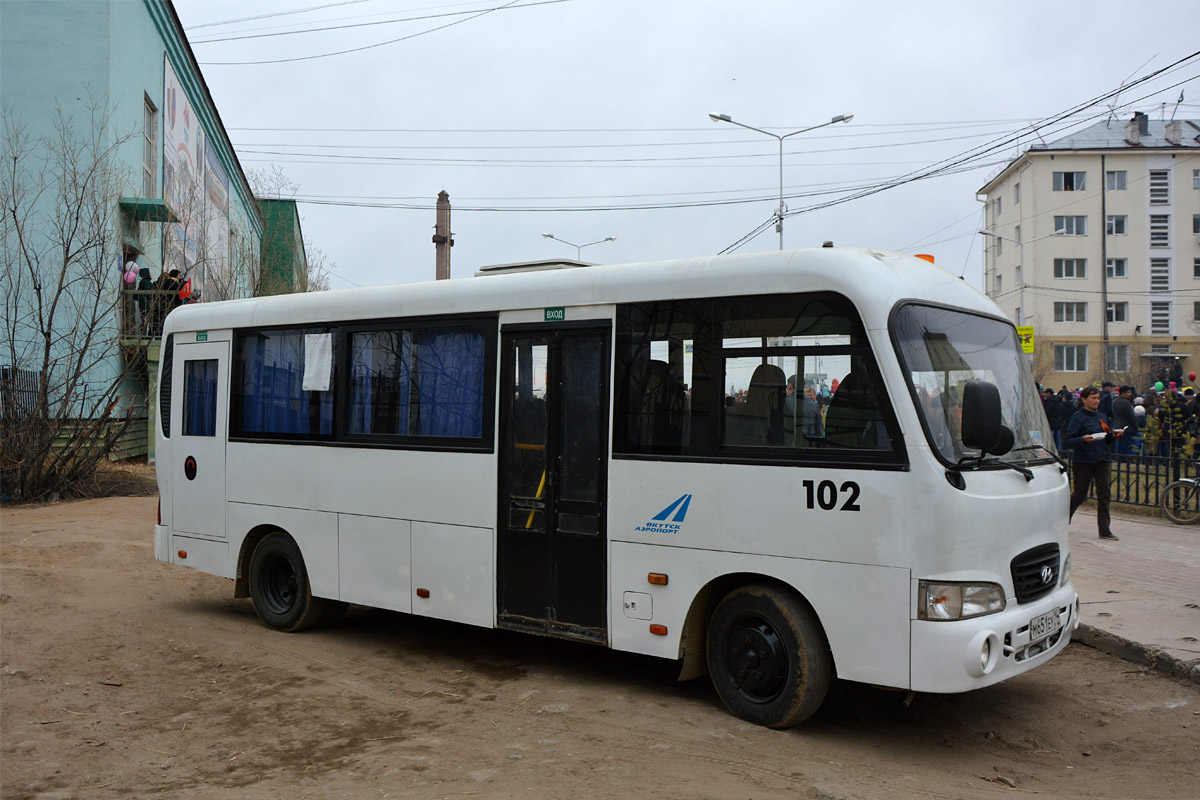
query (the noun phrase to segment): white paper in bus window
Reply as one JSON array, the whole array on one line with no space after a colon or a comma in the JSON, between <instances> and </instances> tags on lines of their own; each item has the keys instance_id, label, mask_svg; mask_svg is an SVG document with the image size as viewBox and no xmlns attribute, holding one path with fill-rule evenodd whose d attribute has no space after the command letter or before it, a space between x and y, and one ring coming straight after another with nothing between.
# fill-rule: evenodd
<instances>
[{"instance_id":1,"label":"white paper in bus window","mask_svg":"<svg viewBox=\"0 0 1200 800\"><path fill-rule=\"evenodd\" d=\"M302 391L326 391L330 390L332 367L332 333L322 334L305 334L305 366L302 384Z\"/></svg>"}]
</instances>

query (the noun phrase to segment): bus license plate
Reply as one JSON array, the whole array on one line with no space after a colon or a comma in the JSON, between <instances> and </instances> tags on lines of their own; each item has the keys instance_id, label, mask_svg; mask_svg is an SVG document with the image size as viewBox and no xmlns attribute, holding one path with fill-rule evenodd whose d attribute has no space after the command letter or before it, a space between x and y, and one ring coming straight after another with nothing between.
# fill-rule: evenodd
<instances>
[{"instance_id":1,"label":"bus license plate","mask_svg":"<svg viewBox=\"0 0 1200 800\"><path fill-rule=\"evenodd\" d=\"M1030 641L1036 641L1052 634L1060 628L1061 624L1059 612L1055 610L1032 619L1029 624L1029 635Z\"/></svg>"}]
</instances>

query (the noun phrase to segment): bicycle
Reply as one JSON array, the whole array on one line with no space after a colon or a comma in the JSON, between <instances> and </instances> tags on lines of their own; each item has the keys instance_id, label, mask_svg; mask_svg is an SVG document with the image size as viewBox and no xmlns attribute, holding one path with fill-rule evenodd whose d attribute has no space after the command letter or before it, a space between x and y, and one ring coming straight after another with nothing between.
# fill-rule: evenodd
<instances>
[{"instance_id":1,"label":"bicycle","mask_svg":"<svg viewBox=\"0 0 1200 800\"><path fill-rule=\"evenodd\" d=\"M1168 519L1177 524L1195 524L1200 521L1200 472L1193 471L1194 477L1171 482L1161 491L1159 504L1163 513Z\"/></svg>"}]
</instances>

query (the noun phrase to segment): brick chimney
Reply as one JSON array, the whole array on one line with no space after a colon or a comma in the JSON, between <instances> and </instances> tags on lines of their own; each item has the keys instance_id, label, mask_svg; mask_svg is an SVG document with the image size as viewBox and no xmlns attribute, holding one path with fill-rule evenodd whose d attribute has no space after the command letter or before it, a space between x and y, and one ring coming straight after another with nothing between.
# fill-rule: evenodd
<instances>
[{"instance_id":1,"label":"brick chimney","mask_svg":"<svg viewBox=\"0 0 1200 800\"><path fill-rule=\"evenodd\" d=\"M1173 120L1166 124L1164 132L1165 137L1168 143L1174 145L1180 145L1182 142L1182 122L1178 120Z\"/></svg>"},{"instance_id":2,"label":"brick chimney","mask_svg":"<svg viewBox=\"0 0 1200 800\"><path fill-rule=\"evenodd\" d=\"M1125 139L1129 144L1134 145L1139 144L1141 135L1148 135L1149 131L1149 124L1148 116L1141 112L1135 112L1134 117L1126 124L1125 131Z\"/></svg>"},{"instance_id":3,"label":"brick chimney","mask_svg":"<svg viewBox=\"0 0 1200 800\"><path fill-rule=\"evenodd\" d=\"M443 189L437 196L435 231L432 241L435 245L435 279L440 280L450 279L450 249L454 244L450 225L451 209L448 193Z\"/></svg>"}]
</instances>

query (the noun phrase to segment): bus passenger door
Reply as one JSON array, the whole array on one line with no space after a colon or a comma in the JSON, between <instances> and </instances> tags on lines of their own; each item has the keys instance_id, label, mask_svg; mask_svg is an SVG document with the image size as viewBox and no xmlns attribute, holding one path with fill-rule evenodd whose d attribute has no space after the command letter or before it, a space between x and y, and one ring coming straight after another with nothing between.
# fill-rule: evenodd
<instances>
[{"instance_id":1,"label":"bus passenger door","mask_svg":"<svg viewBox=\"0 0 1200 800\"><path fill-rule=\"evenodd\" d=\"M170 450L173 506L172 529L178 532L225 537L225 457L229 388L229 342L224 342L175 344L171 417L177 427Z\"/></svg>"},{"instance_id":2,"label":"bus passenger door","mask_svg":"<svg viewBox=\"0 0 1200 800\"><path fill-rule=\"evenodd\" d=\"M610 327L504 332L502 340L500 506L498 546L498 625L607 644L606 483Z\"/></svg>"}]
</instances>

